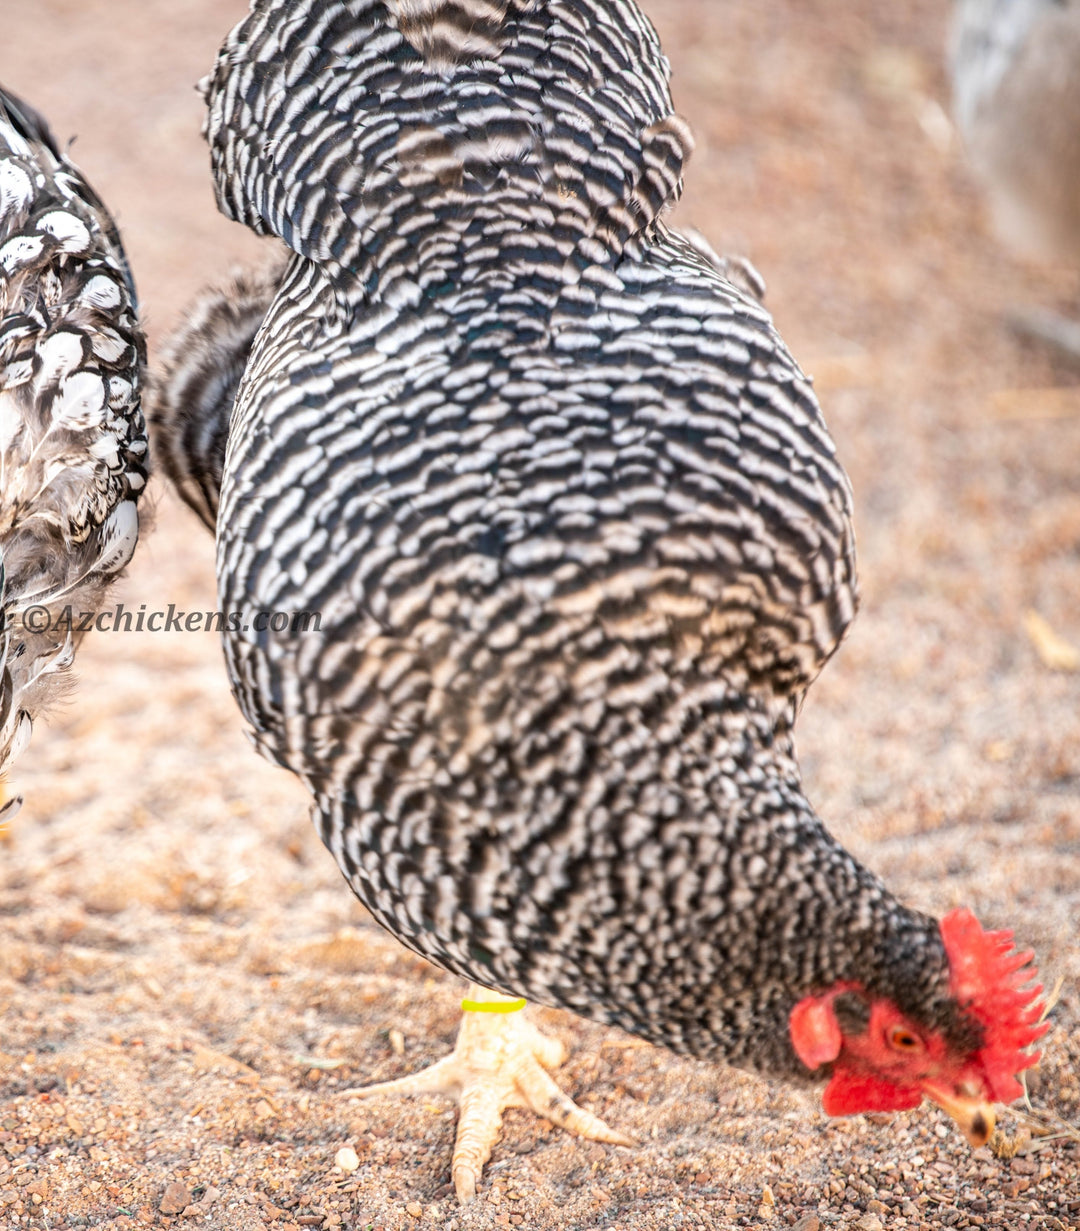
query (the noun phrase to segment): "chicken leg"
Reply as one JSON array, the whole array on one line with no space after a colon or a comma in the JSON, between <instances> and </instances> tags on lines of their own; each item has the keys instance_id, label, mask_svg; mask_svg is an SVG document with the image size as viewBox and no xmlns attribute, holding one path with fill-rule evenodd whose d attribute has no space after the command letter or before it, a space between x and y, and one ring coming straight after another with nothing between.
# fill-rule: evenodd
<instances>
[{"instance_id":1,"label":"chicken leg","mask_svg":"<svg viewBox=\"0 0 1080 1231\"><path fill-rule=\"evenodd\" d=\"M348 1095L367 1099L382 1094L442 1094L457 1100L460 1112L451 1168L457 1198L465 1204L475 1196L477 1182L499 1135L502 1113L507 1107L523 1107L586 1139L627 1147L638 1144L634 1139L615 1130L565 1096L548 1073L567 1058L563 1044L545 1036L523 1016L524 1000L514 1000L474 984L470 986L454 1051L425 1070L398 1079L346 1091Z\"/></svg>"}]
</instances>

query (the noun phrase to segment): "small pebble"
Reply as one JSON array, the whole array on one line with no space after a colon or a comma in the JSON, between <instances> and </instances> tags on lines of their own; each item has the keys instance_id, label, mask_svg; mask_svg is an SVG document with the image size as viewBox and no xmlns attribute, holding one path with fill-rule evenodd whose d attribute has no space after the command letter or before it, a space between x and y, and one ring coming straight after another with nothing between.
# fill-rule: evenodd
<instances>
[{"instance_id":1,"label":"small pebble","mask_svg":"<svg viewBox=\"0 0 1080 1231\"><path fill-rule=\"evenodd\" d=\"M187 1207L182 1213L182 1217L193 1217L208 1213L221 1194L219 1189L208 1185L197 1202Z\"/></svg>"},{"instance_id":2,"label":"small pebble","mask_svg":"<svg viewBox=\"0 0 1080 1231\"><path fill-rule=\"evenodd\" d=\"M352 1147L347 1146L340 1148L335 1157L335 1165L345 1172L354 1172L359 1166L359 1159L355 1151Z\"/></svg>"},{"instance_id":3,"label":"small pebble","mask_svg":"<svg viewBox=\"0 0 1080 1231\"><path fill-rule=\"evenodd\" d=\"M175 1215L180 1213L191 1204L191 1192L184 1184L177 1182L171 1182L165 1189L159 1207L160 1214L169 1215Z\"/></svg>"},{"instance_id":4,"label":"small pebble","mask_svg":"<svg viewBox=\"0 0 1080 1231\"><path fill-rule=\"evenodd\" d=\"M804 1216L793 1226L792 1231L820 1231L820 1220L815 1214L808 1214Z\"/></svg>"},{"instance_id":5,"label":"small pebble","mask_svg":"<svg viewBox=\"0 0 1080 1231\"><path fill-rule=\"evenodd\" d=\"M422 1206L417 1202L413 1201L408 1203L406 1206L406 1211L412 1218L420 1218L422 1214Z\"/></svg>"}]
</instances>

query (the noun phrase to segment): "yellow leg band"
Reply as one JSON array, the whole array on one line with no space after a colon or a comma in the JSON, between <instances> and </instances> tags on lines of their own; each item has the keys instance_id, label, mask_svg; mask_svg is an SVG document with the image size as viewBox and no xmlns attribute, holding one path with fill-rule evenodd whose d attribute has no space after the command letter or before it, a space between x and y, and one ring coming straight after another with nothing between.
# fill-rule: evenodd
<instances>
[{"instance_id":1,"label":"yellow leg band","mask_svg":"<svg viewBox=\"0 0 1080 1231\"><path fill-rule=\"evenodd\" d=\"M479 1001L467 999L462 1000L462 1010L468 1012L511 1013L519 1011L525 1007L527 1002L524 997L513 1001Z\"/></svg>"}]
</instances>

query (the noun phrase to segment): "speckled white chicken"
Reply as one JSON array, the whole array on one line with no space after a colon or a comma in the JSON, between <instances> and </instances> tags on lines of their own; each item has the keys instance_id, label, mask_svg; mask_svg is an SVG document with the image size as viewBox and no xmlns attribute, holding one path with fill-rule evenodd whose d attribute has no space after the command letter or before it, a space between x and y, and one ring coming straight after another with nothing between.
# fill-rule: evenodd
<instances>
[{"instance_id":1,"label":"speckled white chicken","mask_svg":"<svg viewBox=\"0 0 1080 1231\"><path fill-rule=\"evenodd\" d=\"M130 559L138 538L137 502L145 486L149 456L139 393L146 348L137 318L134 287L118 235L109 213L73 163L61 152L40 115L0 89L0 616L0 773L28 743L34 719L70 684L70 667L85 611L95 611L107 587ZM8 820L20 802L15 796L3 805Z\"/></svg>"}]
</instances>

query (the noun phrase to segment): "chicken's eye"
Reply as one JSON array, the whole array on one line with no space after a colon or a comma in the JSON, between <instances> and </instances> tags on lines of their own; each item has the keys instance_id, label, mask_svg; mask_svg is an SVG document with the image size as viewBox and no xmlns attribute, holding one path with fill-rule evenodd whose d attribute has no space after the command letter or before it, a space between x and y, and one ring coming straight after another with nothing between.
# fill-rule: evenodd
<instances>
[{"instance_id":1,"label":"chicken's eye","mask_svg":"<svg viewBox=\"0 0 1080 1231\"><path fill-rule=\"evenodd\" d=\"M899 1026L891 1029L888 1036L890 1045L898 1051L911 1052L921 1050L924 1046L920 1037L906 1027Z\"/></svg>"}]
</instances>

